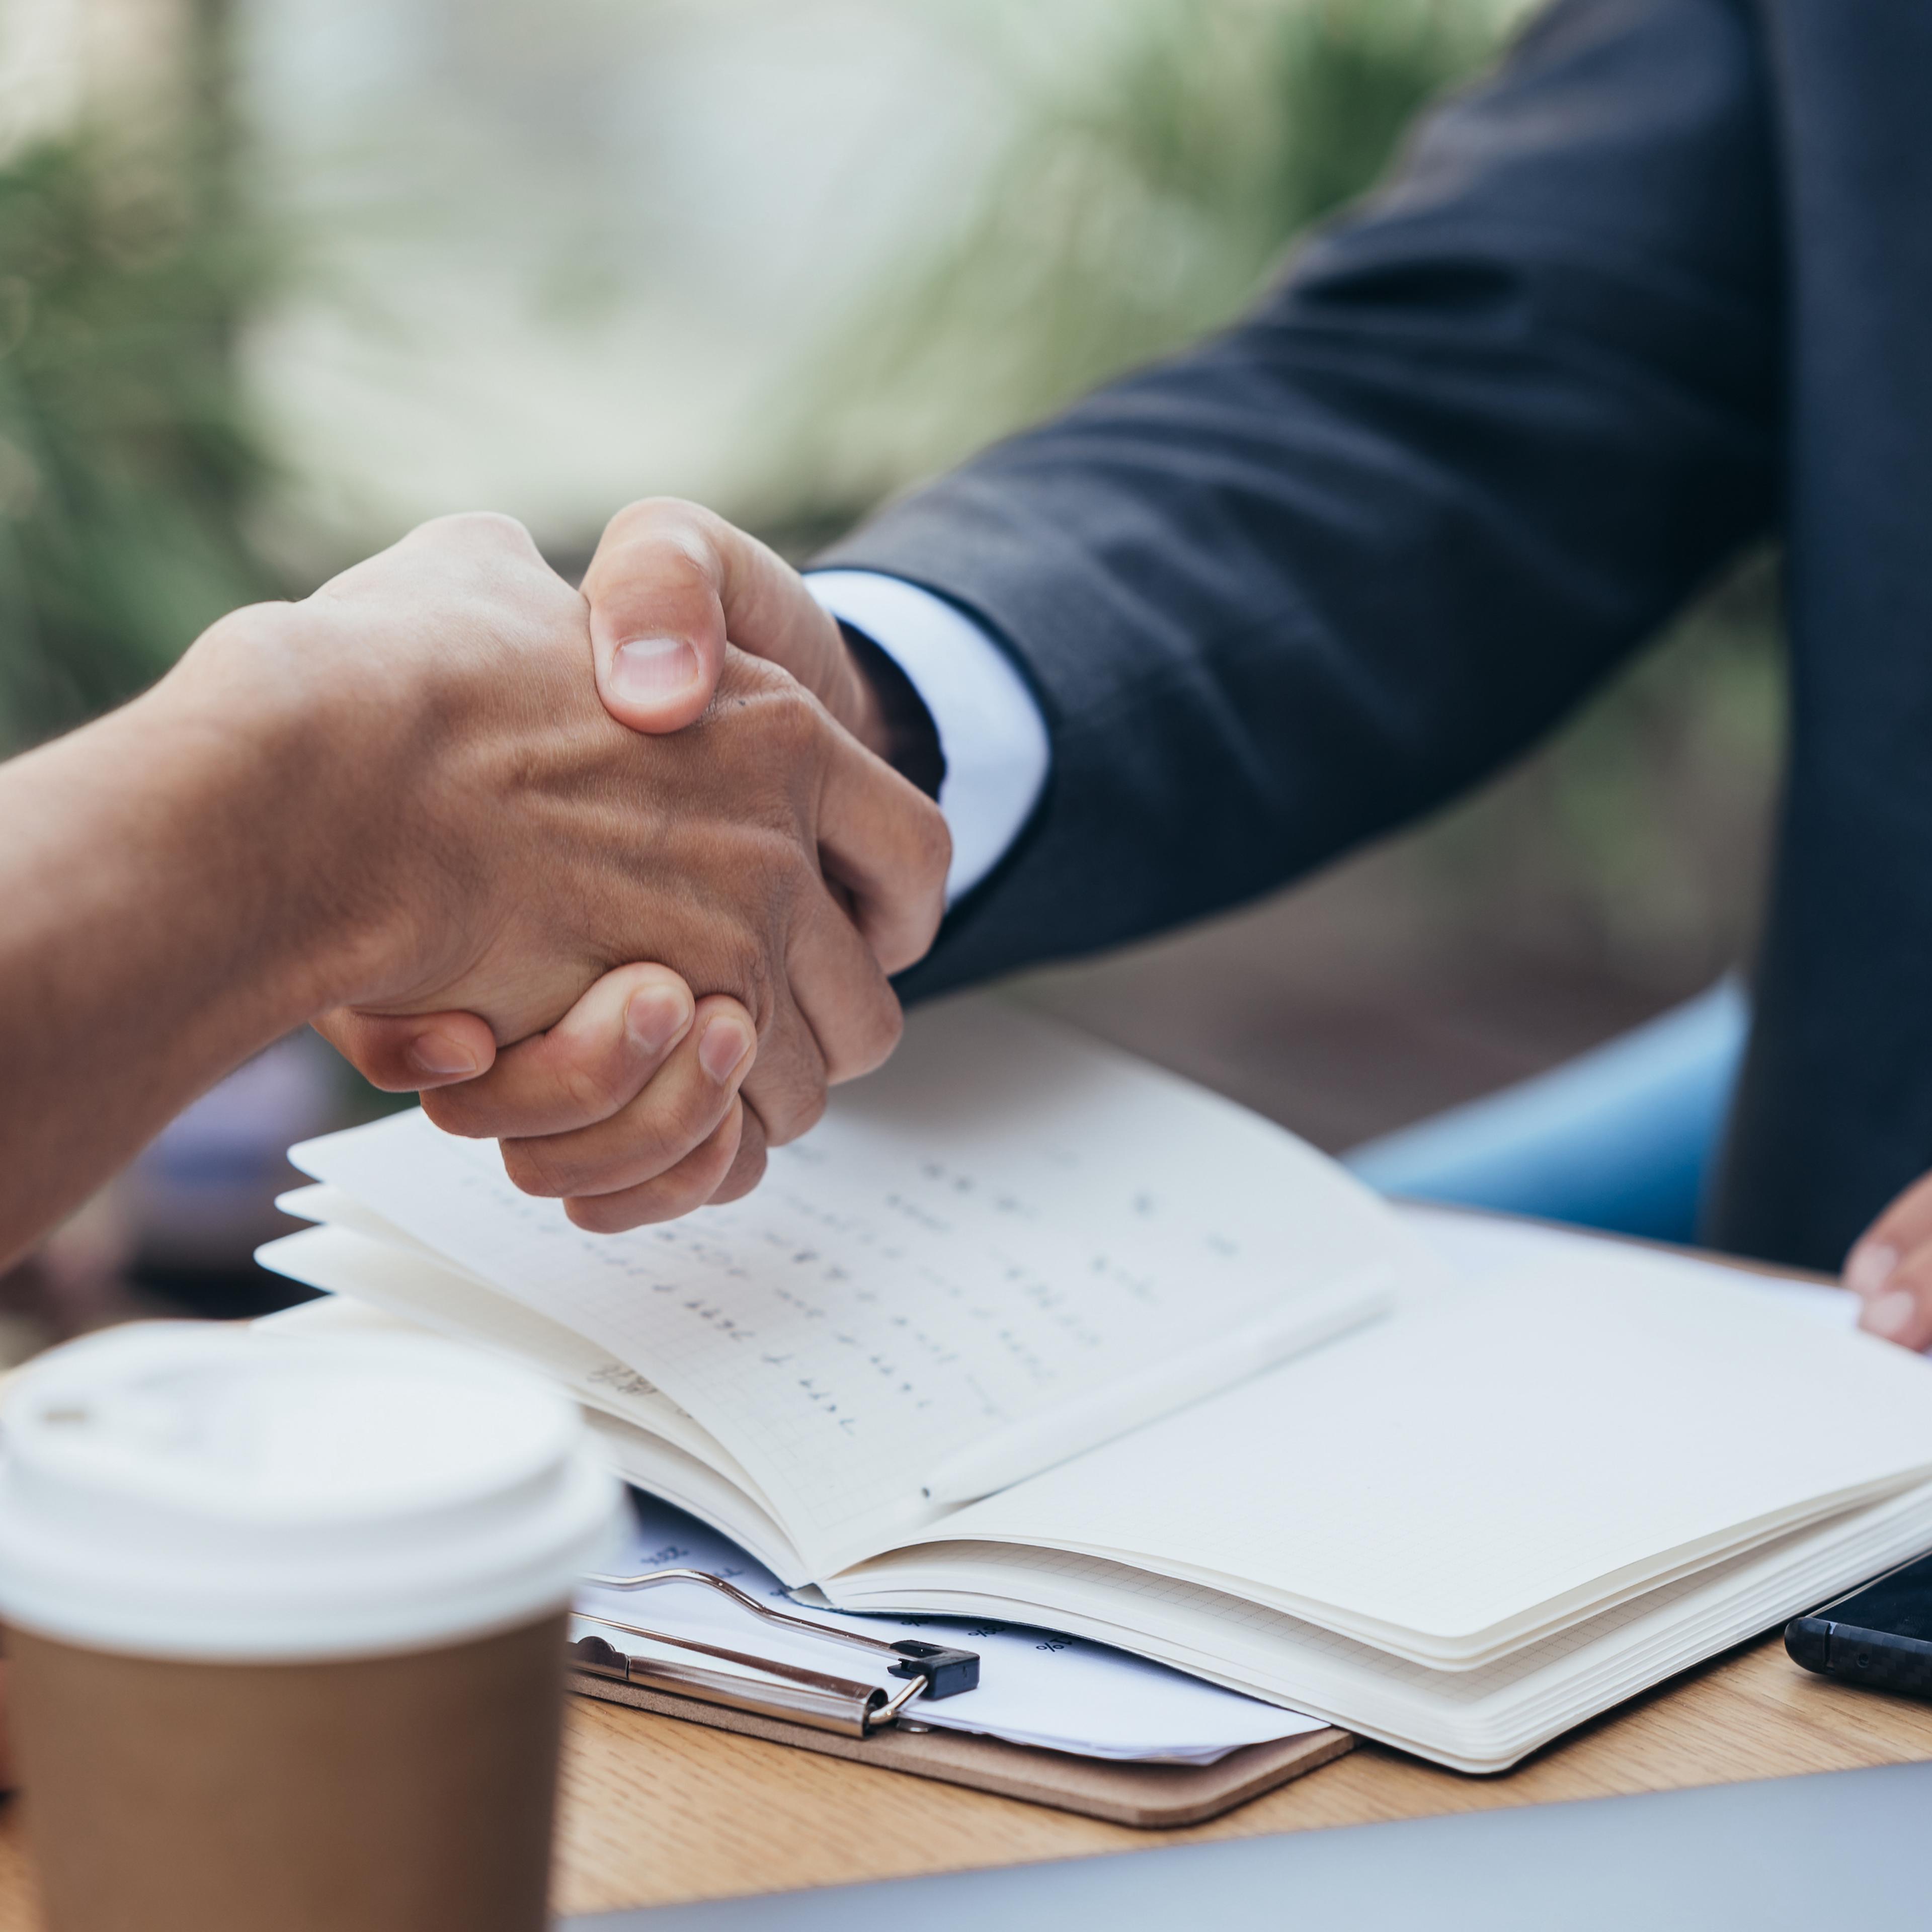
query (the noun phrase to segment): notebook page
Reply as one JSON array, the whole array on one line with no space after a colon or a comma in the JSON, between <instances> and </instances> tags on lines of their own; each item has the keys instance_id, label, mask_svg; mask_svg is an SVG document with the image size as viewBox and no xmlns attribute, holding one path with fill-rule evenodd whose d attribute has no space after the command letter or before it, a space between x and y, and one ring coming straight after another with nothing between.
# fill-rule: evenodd
<instances>
[{"instance_id":1,"label":"notebook page","mask_svg":"<svg viewBox=\"0 0 1932 1932\"><path fill-rule=\"evenodd\" d=\"M759 1560L794 1588L810 1582L809 1574L782 1531L744 1489L720 1476L712 1467L654 1432L649 1432L599 1408L586 1408L584 1420L600 1457L622 1480L673 1502L754 1552ZM258 1318L250 1324L257 1333L294 1339L345 1333L421 1332L421 1324L345 1294L333 1292L318 1299Z\"/></svg>"},{"instance_id":2,"label":"notebook page","mask_svg":"<svg viewBox=\"0 0 1932 1932\"><path fill-rule=\"evenodd\" d=\"M1204 1582L1438 1665L1475 1661L1688 1560L1708 1559L1813 1513L1932 1472L1932 1366L1871 1337L1830 1331L1743 1285L1658 1279L1641 1264L1581 1255L1557 1274L1540 1270L1466 1290L1310 1355L972 1507L928 1534L1078 1549Z\"/></svg>"},{"instance_id":3,"label":"notebook page","mask_svg":"<svg viewBox=\"0 0 1932 1932\"><path fill-rule=\"evenodd\" d=\"M756 1486L733 1457L690 1417L636 1371L574 1332L502 1295L411 1244L393 1245L345 1223L332 1222L270 1242L256 1252L260 1264L328 1294L353 1298L414 1324L485 1348L550 1377L581 1402L668 1440L713 1467L728 1480L755 1496Z\"/></svg>"},{"instance_id":4,"label":"notebook page","mask_svg":"<svg viewBox=\"0 0 1932 1932\"><path fill-rule=\"evenodd\" d=\"M494 1288L577 1330L646 1376L737 1456L810 1558L827 1570L896 1541L931 1516L918 1491L922 1473L949 1452L1296 1296L1350 1295L1347 1283L1378 1262L1419 1278L1435 1267L1426 1250L1370 1192L1282 1131L1229 1104L1056 1027L983 1000L916 1014L889 1069L836 1095L826 1120L801 1143L775 1152L764 1185L743 1202L619 1237L584 1234L553 1203L522 1196L508 1183L494 1145L447 1138L414 1113L298 1147L291 1157Z\"/></svg>"},{"instance_id":5,"label":"notebook page","mask_svg":"<svg viewBox=\"0 0 1932 1932\"><path fill-rule=\"evenodd\" d=\"M1309 1624L1213 1591L1090 1557L1007 1546L934 1545L865 1565L838 1584L837 1600L854 1608L1030 1619L1137 1651L1238 1689L1280 1701L1463 1770L1494 1772L1594 1714L1922 1550L1932 1537L1932 1486L1922 1485L1886 1502L1796 1534L1650 1593L1474 1671L1444 1672L1393 1657Z\"/></svg>"},{"instance_id":6,"label":"notebook page","mask_svg":"<svg viewBox=\"0 0 1932 1932\"><path fill-rule=\"evenodd\" d=\"M1481 1280L1534 1268L1546 1274L1563 1270L1578 1262L1606 1262L1646 1273L1657 1282L1720 1282L1746 1288L1754 1298L1780 1305L1824 1326L1840 1329L1854 1327L1860 1305L1858 1298L1834 1283L1763 1274L1715 1258L1516 1216L1397 1200L1390 1204L1405 1223L1417 1233L1459 1278Z\"/></svg>"}]
</instances>

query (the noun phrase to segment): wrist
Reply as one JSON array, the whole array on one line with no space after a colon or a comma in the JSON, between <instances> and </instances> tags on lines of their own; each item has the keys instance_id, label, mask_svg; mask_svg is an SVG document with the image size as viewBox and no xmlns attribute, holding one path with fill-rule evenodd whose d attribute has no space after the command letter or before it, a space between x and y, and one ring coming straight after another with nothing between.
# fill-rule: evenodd
<instances>
[{"instance_id":1,"label":"wrist","mask_svg":"<svg viewBox=\"0 0 1932 1932\"><path fill-rule=\"evenodd\" d=\"M838 621L857 694L854 704L854 734L866 747L892 766L929 797L937 800L946 769L936 725L918 692L898 662L862 632L842 620Z\"/></svg>"},{"instance_id":2,"label":"wrist","mask_svg":"<svg viewBox=\"0 0 1932 1932\"><path fill-rule=\"evenodd\" d=\"M0 1061L14 1116L33 1123L0 1190L0 1262L136 1151L181 1107L242 1061L331 1005L354 950L344 947L346 874L326 848L338 836L351 860L356 825L338 830L339 793L322 780L328 756L306 737L299 709L278 695L263 663L287 643L280 616L242 613L146 694L99 721L0 766Z\"/></svg>"}]
</instances>

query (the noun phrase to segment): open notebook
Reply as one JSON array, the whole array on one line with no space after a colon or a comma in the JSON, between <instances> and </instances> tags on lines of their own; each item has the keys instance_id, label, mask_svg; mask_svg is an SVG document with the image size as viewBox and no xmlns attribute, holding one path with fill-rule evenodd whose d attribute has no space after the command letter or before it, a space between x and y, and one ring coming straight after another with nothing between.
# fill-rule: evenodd
<instances>
[{"instance_id":1,"label":"open notebook","mask_svg":"<svg viewBox=\"0 0 1932 1932\"><path fill-rule=\"evenodd\" d=\"M493 1146L442 1136L415 1112L298 1147L291 1157L320 1182L284 1204L321 1224L263 1250L271 1268L526 1360L574 1391L622 1474L718 1526L793 1586L845 1608L998 1617L1088 1635L1470 1770L1496 1769L1620 1699L1932 1544L1932 1370L1888 1344L1821 1328L1772 1294L1606 1247L1473 1278L1445 1267L1402 1217L1292 1136L1186 1082L983 998L921 1012L888 1068L836 1096L829 1115L744 1202L621 1237L592 1236L508 1184ZM934 1501L946 1474L1004 1445L1018 1479L964 1505Z\"/></svg>"}]
</instances>

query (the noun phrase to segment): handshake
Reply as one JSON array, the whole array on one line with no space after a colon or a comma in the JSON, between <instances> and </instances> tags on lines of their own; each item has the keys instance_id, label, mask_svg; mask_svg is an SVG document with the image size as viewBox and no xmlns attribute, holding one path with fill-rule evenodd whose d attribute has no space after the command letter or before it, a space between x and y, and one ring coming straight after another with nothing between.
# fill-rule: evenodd
<instances>
[{"instance_id":1,"label":"handshake","mask_svg":"<svg viewBox=\"0 0 1932 1932\"><path fill-rule=\"evenodd\" d=\"M635 504L612 520L579 593L548 567L520 524L490 515L430 523L298 604L238 611L199 640L172 680L203 689L214 712L238 698L284 721L278 742L306 799L307 836L268 886L296 907L287 932L327 934L306 962L319 1028L378 1087L424 1091L425 1111L448 1131L500 1139L510 1174L528 1192L562 1198L579 1226L611 1232L745 1194L761 1177L766 1148L802 1134L821 1114L827 1086L878 1066L897 1043L902 1016L887 977L925 953L941 919L951 842L936 804L896 765L938 780L937 739L892 665L867 665L796 572L764 547L695 506L659 500Z\"/></svg>"}]
</instances>

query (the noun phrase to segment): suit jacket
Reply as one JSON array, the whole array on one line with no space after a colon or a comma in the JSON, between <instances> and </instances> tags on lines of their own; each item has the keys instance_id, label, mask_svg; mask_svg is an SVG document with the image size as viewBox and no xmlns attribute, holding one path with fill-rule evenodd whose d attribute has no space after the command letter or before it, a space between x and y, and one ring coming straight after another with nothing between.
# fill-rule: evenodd
<instances>
[{"instance_id":1,"label":"suit jacket","mask_svg":"<svg viewBox=\"0 0 1932 1932\"><path fill-rule=\"evenodd\" d=\"M1709 1234L1736 1250L1828 1267L1892 1192L1932 1164L1932 8L1924 0L1563 0L1530 26L1493 79L1424 122L1387 188L1302 249L1253 312L1221 336L1108 388L886 511L828 560L902 575L957 602L1002 640L1030 680L1051 731L1054 770L1034 820L1001 868L955 914L907 988L916 994L1131 938L1260 892L1456 793L1545 731L1748 542L1778 530L1786 545L1794 716L1774 890L1756 976L1756 1020Z\"/></svg>"}]
</instances>

